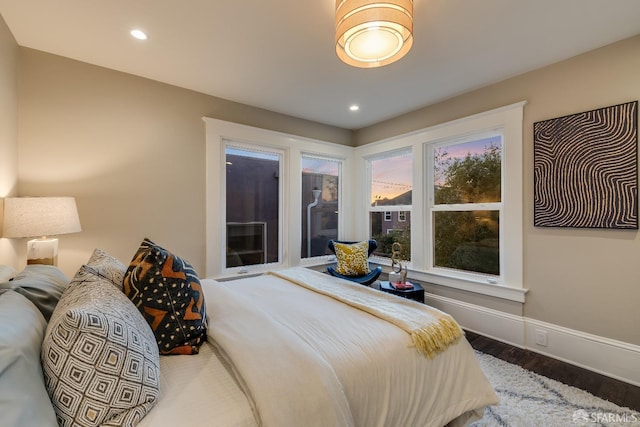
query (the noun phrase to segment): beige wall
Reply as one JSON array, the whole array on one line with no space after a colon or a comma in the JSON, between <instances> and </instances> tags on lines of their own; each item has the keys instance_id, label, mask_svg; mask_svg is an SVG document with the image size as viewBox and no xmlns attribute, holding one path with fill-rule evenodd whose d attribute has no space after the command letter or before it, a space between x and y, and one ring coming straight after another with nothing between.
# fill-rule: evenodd
<instances>
[{"instance_id":1,"label":"beige wall","mask_svg":"<svg viewBox=\"0 0 640 427\"><path fill-rule=\"evenodd\" d=\"M0 18L0 199L8 196L14 196L17 192L18 175L17 171L18 155L17 120L17 80L18 58L18 46L1 15ZM0 264L9 265L18 268L16 249L18 245L18 241L0 238ZM0 231L1 233L3 204L0 200Z\"/></svg>"},{"instance_id":2,"label":"beige wall","mask_svg":"<svg viewBox=\"0 0 640 427\"><path fill-rule=\"evenodd\" d=\"M142 238L148 237L189 260L198 271L205 271L205 127L202 117L207 116L339 143L350 143L351 132L239 104L172 86L30 49L20 47L19 106L19 195L24 196L75 196L83 229L82 233L60 236L59 267L71 277L95 247L100 247L128 264Z\"/></svg>"},{"instance_id":3,"label":"beige wall","mask_svg":"<svg viewBox=\"0 0 640 427\"><path fill-rule=\"evenodd\" d=\"M358 131L354 136L354 145L360 145L523 100L528 101L524 118L524 247L525 287L530 288L524 308L524 316L569 328L640 345L640 239L637 231L558 229L533 228L533 122L640 99L640 36L632 38L452 99Z\"/></svg>"}]
</instances>

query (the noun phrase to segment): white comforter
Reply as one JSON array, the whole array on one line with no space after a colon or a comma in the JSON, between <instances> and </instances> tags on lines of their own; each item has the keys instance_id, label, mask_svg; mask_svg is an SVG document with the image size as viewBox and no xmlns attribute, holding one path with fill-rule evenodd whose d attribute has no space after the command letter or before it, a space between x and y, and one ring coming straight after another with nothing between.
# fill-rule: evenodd
<instances>
[{"instance_id":1,"label":"white comforter","mask_svg":"<svg viewBox=\"0 0 640 427\"><path fill-rule=\"evenodd\" d=\"M267 427L330 426L429 426L440 427L454 420L454 424L464 424L471 416L481 416L483 407L497 402L497 397L481 370L469 344L464 338L430 360L409 347L410 339L406 332L386 321L278 277L266 275L223 283L203 280L209 327L209 337L223 349L246 388L245 392L255 406L258 423ZM328 280L339 280L326 275L322 275ZM344 282L345 286L360 286Z\"/></svg>"}]
</instances>

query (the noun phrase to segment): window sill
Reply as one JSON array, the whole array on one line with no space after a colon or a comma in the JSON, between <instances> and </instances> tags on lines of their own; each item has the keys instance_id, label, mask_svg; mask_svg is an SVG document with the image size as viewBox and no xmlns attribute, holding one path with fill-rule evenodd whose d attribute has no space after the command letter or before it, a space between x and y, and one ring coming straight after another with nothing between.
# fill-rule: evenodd
<instances>
[{"instance_id":1,"label":"window sill","mask_svg":"<svg viewBox=\"0 0 640 427\"><path fill-rule=\"evenodd\" d=\"M521 303L525 303L525 296L528 291L526 288L518 288L507 286L500 284L492 284L478 281L474 281L454 278L421 272L412 272L412 277L420 280L438 285L457 289L475 293L504 299Z\"/></svg>"},{"instance_id":2,"label":"window sill","mask_svg":"<svg viewBox=\"0 0 640 427\"><path fill-rule=\"evenodd\" d=\"M428 283L451 288L508 300L517 302L524 303L528 289L512 287L497 283L487 283L485 279L481 279L475 280L463 278L457 278L447 275L429 272L420 271L408 269L408 277L417 280ZM380 263L383 267L385 272L390 271L388 264Z\"/></svg>"}]
</instances>

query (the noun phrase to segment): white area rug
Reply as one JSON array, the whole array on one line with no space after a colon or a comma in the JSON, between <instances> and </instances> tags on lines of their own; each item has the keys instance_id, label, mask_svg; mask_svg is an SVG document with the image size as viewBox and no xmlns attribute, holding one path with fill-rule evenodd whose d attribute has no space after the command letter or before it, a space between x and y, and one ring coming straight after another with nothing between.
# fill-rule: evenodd
<instances>
[{"instance_id":1,"label":"white area rug","mask_svg":"<svg viewBox=\"0 0 640 427\"><path fill-rule=\"evenodd\" d=\"M500 404L486 408L483 419L472 424L472 427L498 426L503 427L562 427L585 426L640 426L640 413L614 404L594 396L584 391L544 377L486 354L475 352L487 377L494 387L500 399Z\"/></svg>"}]
</instances>

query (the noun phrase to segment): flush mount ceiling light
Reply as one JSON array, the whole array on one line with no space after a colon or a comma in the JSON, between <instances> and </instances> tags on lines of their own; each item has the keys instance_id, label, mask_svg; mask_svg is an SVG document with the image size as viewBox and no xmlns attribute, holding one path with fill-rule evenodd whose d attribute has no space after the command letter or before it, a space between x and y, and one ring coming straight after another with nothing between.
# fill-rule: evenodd
<instances>
[{"instance_id":1,"label":"flush mount ceiling light","mask_svg":"<svg viewBox=\"0 0 640 427\"><path fill-rule=\"evenodd\" d=\"M336 0L335 29L336 51L339 58L348 65L364 68L380 67L394 62L403 57L411 48L413 41L413 0Z\"/></svg>"}]
</instances>

